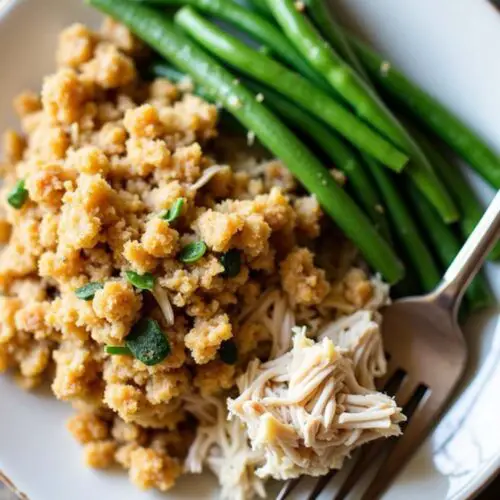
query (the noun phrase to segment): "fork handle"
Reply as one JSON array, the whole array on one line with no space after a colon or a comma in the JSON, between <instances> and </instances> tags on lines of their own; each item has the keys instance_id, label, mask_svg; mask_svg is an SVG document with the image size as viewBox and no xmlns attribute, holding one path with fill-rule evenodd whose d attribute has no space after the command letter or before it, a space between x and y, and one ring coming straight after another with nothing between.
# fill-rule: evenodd
<instances>
[{"instance_id":1,"label":"fork handle","mask_svg":"<svg viewBox=\"0 0 500 500\"><path fill-rule=\"evenodd\" d=\"M435 299L439 301L442 305L452 311L456 315L464 293L469 284L479 271L489 252L496 242L500 234L500 190L496 195L477 225L447 270L441 283L433 294Z\"/></svg>"}]
</instances>

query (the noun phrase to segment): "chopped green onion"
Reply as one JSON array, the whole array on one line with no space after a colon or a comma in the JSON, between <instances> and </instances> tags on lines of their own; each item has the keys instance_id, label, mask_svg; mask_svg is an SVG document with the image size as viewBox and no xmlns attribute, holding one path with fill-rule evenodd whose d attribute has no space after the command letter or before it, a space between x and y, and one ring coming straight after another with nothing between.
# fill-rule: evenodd
<instances>
[{"instance_id":1,"label":"chopped green onion","mask_svg":"<svg viewBox=\"0 0 500 500\"><path fill-rule=\"evenodd\" d=\"M221 360L226 364L232 365L236 364L238 357L238 352L237 347L233 339L228 339L230 340L223 341L220 346L219 351L219 355Z\"/></svg>"},{"instance_id":2,"label":"chopped green onion","mask_svg":"<svg viewBox=\"0 0 500 500\"><path fill-rule=\"evenodd\" d=\"M124 346L123 346L106 345L104 349L105 352L112 355L125 355L130 356L133 354L132 353L128 347Z\"/></svg>"},{"instance_id":3,"label":"chopped green onion","mask_svg":"<svg viewBox=\"0 0 500 500\"><path fill-rule=\"evenodd\" d=\"M155 284L155 277L150 273L146 273L142 275L137 273L133 271L126 271L125 274L128 281L135 287L141 290L152 290Z\"/></svg>"},{"instance_id":4,"label":"chopped green onion","mask_svg":"<svg viewBox=\"0 0 500 500\"><path fill-rule=\"evenodd\" d=\"M170 223L176 220L181 214L182 209L184 205L184 198L177 198L171 207L163 213L160 217Z\"/></svg>"},{"instance_id":5,"label":"chopped green onion","mask_svg":"<svg viewBox=\"0 0 500 500\"><path fill-rule=\"evenodd\" d=\"M207 248L206 244L202 241L198 241L196 242L190 243L182 248L179 254L179 260L184 263L193 263L199 260L206 252Z\"/></svg>"},{"instance_id":6,"label":"chopped green onion","mask_svg":"<svg viewBox=\"0 0 500 500\"><path fill-rule=\"evenodd\" d=\"M148 366L153 366L161 362L167 357L170 352L170 345L168 340L157 321L150 318L142 318L132 328L130 333L125 339L125 344L130 350L134 357L143 363Z\"/></svg>"},{"instance_id":7,"label":"chopped green onion","mask_svg":"<svg viewBox=\"0 0 500 500\"><path fill-rule=\"evenodd\" d=\"M8 195L7 200L12 207L16 209L20 209L28 199L28 192L25 186L25 180L19 180L15 185Z\"/></svg>"},{"instance_id":8,"label":"chopped green onion","mask_svg":"<svg viewBox=\"0 0 500 500\"><path fill-rule=\"evenodd\" d=\"M103 288L103 284L96 282L91 282L75 290L75 295L80 299L88 301L93 299L97 291Z\"/></svg>"},{"instance_id":9,"label":"chopped green onion","mask_svg":"<svg viewBox=\"0 0 500 500\"><path fill-rule=\"evenodd\" d=\"M224 276L229 278L233 278L239 274L241 267L241 255L239 251L235 249L231 249L220 257L220 261L224 268Z\"/></svg>"}]
</instances>

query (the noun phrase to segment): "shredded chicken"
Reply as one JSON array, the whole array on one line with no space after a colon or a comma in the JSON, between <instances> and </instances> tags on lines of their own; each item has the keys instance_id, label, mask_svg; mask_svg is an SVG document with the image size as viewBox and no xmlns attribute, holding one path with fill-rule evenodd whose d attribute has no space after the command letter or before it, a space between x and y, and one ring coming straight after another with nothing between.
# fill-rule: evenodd
<instances>
[{"instance_id":1,"label":"shredded chicken","mask_svg":"<svg viewBox=\"0 0 500 500\"><path fill-rule=\"evenodd\" d=\"M381 318L379 313L362 310L353 314L328 323L319 333L319 339L330 338L337 347L346 349L351 355L354 366L355 377L362 386L371 389L375 389L375 379L384 375L387 368L380 329Z\"/></svg>"},{"instance_id":2,"label":"shredded chicken","mask_svg":"<svg viewBox=\"0 0 500 500\"><path fill-rule=\"evenodd\" d=\"M279 289L272 289L263 295L257 304L244 310L240 316L240 320L243 324L245 321L260 322L269 332L272 344L270 357L274 358L283 354L291 348L292 329L295 324L295 319L293 311L289 306L285 295Z\"/></svg>"},{"instance_id":3,"label":"shredded chicken","mask_svg":"<svg viewBox=\"0 0 500 500\"><path fill-rule=\"evenodd\" d=\"M254 451L250 448L244 426L237 420L228 421L224 400L215 398L203 398L196 396L189 396L185 398L187 411L197 417L200 422L195 439L190 449L185 462L185 471L192 473L201 473L205 463L217 477L221 486L220 499L225 500L245 500L257 496L264 499L266 495L263 480L255 474L256 467L262 463L262 454L259 450Z\"/></svg>"},{"instance_id":4,"label":"shredded chicken","mask_svg":"<svg viewBox=\"0 0 500 500\"><path fill-rule=\"evenodd\" d=\"M251 362L246 372L239 380L240 397L228 401L229 413L245 424L253 451L263 451L264 463L255 473L260 477L282 479L292 478L304 474L316 476L326 474L331 468L339 468L355 448L376 438L394 436L400 433L399 423L405 418L392 398L361 386L356 379L353 363L346 349L338 347L327 337L318 342L306 338L303 330L295 334L292 351L262 365L257 359Z\"/></svg>"},{"instance_id":5,"label":"shredded chicken","mask_svg":"<svg viewBox=\"0 0 500 500\"><path fill-rule=\"evenodd\" d=\"M218 165L214 165L209 167L205 170L200 178L194 183L190 187L191 191L195 191L206 185L211 179L221 171L228 170L228 166Z\"/></svg>"},{"instance_id":6,"label":"shredded chicken","mask_svg":"<svg viewBox=\"0 0 500 500\"><path fill-rule=\"evenodd\" d=\"M168 325L174 325L175 319L173 309L170 301L168 295L168 293L160 284L156 283L152 291L152 293L162 312Z\"/></svg>"}]
</instances>

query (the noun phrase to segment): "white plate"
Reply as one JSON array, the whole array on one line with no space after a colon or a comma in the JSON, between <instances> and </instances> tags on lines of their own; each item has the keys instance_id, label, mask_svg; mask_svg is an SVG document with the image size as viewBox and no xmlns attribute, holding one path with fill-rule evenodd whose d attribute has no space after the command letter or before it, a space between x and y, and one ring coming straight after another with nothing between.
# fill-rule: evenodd
<instances>
[{"instance_id":1,"label":"white plate","mask_svg":"<svg viewBox=\"0 0 500 500\"><path fill-rule=\"evenodd\" d=\"M444 102L500 151L500 66L498 59L500 48L500 15L484 0L340 0L339 4L373 42L412 77ZM386 500L414 499L447 500L465 499L474 494L500 466L500 331L496 326L499 314L497 310L473 319L466 329L471 351L469 376L455 402L432 436L424 445L386 496ZM210 476L184 477L173 492L167 496L152 492L141 493L129 484L125 474L100 473L86 469L81 463L81 450L65 430L63 422L72 412L69 407L50 398L21 392L6 376L0 378L0 468L20 490L34 500L123 500L139 500L159 498L194 499L216 496L215 481ZM0 129L16 124L10 106L11 98L22 88L39 88L41 77L52 70L56 36L60 29L75 20L96 25L99 17L79 0L0 0L0 65L2 72L0 103ZM496 294L500 297L500 269L490 265L488 269ZM491 198L492 192L474 177L474 182L485 202Z\"/></svg>"}]
</instances>

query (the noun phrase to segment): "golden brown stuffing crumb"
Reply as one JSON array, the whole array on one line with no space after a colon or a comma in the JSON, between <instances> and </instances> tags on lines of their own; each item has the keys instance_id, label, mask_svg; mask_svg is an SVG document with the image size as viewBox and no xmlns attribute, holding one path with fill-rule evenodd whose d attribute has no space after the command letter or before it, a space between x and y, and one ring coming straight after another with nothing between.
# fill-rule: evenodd
<instances>
[{"instance_id":1,"label":"golden brown stuffing crumb","mask_svg":"<svg viewBox=\"0 0 500 500\"><path fill-rule=\"evenodd\" d=\"M18 162L22 159L24 151L26 144L25 139L16 132L12 130L7 130L3 135L3 153L4 159L10 163L14 163Z\"/></svg>"},{"instance_id":2,"label":"golden brown stuffing crumb","mask_svg":"<svg viewBox=\"0 0 500 500\"><path fill-rule=\"evenodd\" d=\"M344 278L345 290L345 298L351 303L359 308L363 307L372 297L373 291L373 286L363 270L357 268L353 268L349 270Z\"/></svg>"},{"instance_id":3,"label":"golden brown stuffing crumb","mask_svg":"<svg viewBox=\"0 0 500 500\"><path fill-rule=\"evenodd\" d=\"M42 374L48 366L51 352L49 346L43 343L39 343L26 352L22 357L19 364L19 369L22 376L32 378Z\"/></svg>"},{"instance_id":4,"label":"golden brown stuffing crumb","mask_svg":"<svg viewBox=\"0 0 500 500\"><path fill-rule=\"evenodd\" d=\"M94 58L83 66L83 73L85 77L106 89L112 89L122 87L132 82L136 77L136 70L133 62L129 57L122 53L113 44L102 42L97 45L94 55Z\"/></svg>"},{"instance_id":5,"label":"golden brown stuffing crumb","mask_svg":"<svg viewBox=\"0 0 500 500\"><path fill-rule=\"evenodd\" d=\"M61 32L59 36L59 42L56 54L56 58L58 66L67 66L76 68L91 59L93 55L94 41L94 36L85 26L79 23L75 23Z\"/></svg>"},{"instance_id":6,"label":"golden brown stuffing crumb","mask_svg":"<svg viewBox=\"0 0 500 500\"><path fill-rule=\"evenodd\" d=\"M138 444L134 442L131 442L124 445L119 446L115 454L115 459L117 463L121 465L125 469L129 469L131 462L131 456L132 452L139 448Z\"/></svg>"},{"instance_id":7,"label":"golden brown stuffing crumb","mask_svg":"<svg viewBox=\"0 0 500 500\"><path fill-rule=\"evenodd\" d=\"M219 347L222 342L232 337L232 327L229 321L229 317L225 314L219 314L208 320L196 318L194 328L189 331L185 338L186 347L190 350L195 361L199 364L204 364L215 358Z\"/></svg>"},{"instance_id":8,"label":"golden brown stuffing crumb","mask_svg":"<svg viewBox=\"0 0 500 500\"><path fill-rule=\"evenodd\" d=\"M46 318L47 310L48 312L50 306L49 302L37 302L33 301L17 311L15 315L15 325L18 330L28 332L34 335L38 339L49 338L51 335L51 330L47 323Z\"/></svg>"},{"instance_id":9,"label":"golden brown stuffing crumb","mask_svg":"<svg viewBox=\"0 0 500 500\"><path fill-rule=\"evenodd\" d=\"M142 244L136 241L130 241L125 244L123 251L123 255L130 264L133 270L141 274L148 272L153 271L157 265L157 260L146 250Z\"/></svg>"},{"instance_id":10,"label":"golden brown stuffing crumb","mask_svg":"<svg viewBox=\"0 0 500 500\"><path fill-rule=\"evenodd\" d=\"M167 491L173 486L176 479L182 472L182 467L176 460L161 452L148 448L139 447L130 453L130 464L129 475L132 482L141 489L157 488L161 491Z\"/></svg>"},{"instance_id":11,"label":"golden brown stuffing crumb","mask_svg":"<svg viewBox=\"0 0 500 500\"><path fill-rule=\"evenodd\" d=\"M203 396L210 396L218 394L225 390L229 389L234 385L235 381L236 367L233 365L226 364L219 360L215 360L196 368L196 374L193 382Z\"/></svg>"},{"instance_id":12,"label":"golden brown stuffing crumb","mask_svg":"<svg viewBox=\"0 0 500 500\"><path fill-rule=\"evenodd\" d=\"M135 137L157 138L161 136L163 131L163 125L159 118L158 110L153 106L149 104L146 104L139 107L127 111L124 118L124 125L130 136Z\"/></svg>"},{"instance_id":13,"label":"golden brown stuffing crumb","mask_svg":"<svg viewBox=\"0 0 500 500\"><path fill-rule=\"evenodd\" d=\"M58 163L44 163L40 165L38 170L28 177L26 183L26 187L29 192L30 199L50 209L57 210L61 205L63 196L68 188L72 188L75 177L74 173Z\"/></svg>"},{"instance_id":14,"label":"golden brown stuffing crumb","mask_svg":"<svg viewBox=\"0 0 500 500\"><path fill-rule=\"evenodd\" d=\"M127 134L125 128L121 125L109 122L103 125L102 129L98 132L97 144L105 153L109 155L121 154L126 150L125 142L126 144Z\"/></svg>"},{"instance_id":15,"label":"golden brown stuffing crumb","mask_svg":"<svg viewBox=\"0 0 500 500\"><path fill-rule=\"evenodd\" d=\"M105 469L111 467L115 462L115 454L117 447L117 442L110 440L103 441L95 441L84 444L84 461L87 466L98 469Z\"/></svg>"},{"instance_id":16,"label":"golden brown stuffing crumb","mask_svg":"<svg viewBox=\"0 0 500 500\"><path fill-rule=\"evenodd\" d=\"M297 248L287 256L285 260L281 262L280 268L282 284L284 290L288 295L291 301L300 304L309 305L318 304L324 299L328 292L330 287L325 278L325 271L314 266L313 259L313 255L308 249L302 248Z\"/></svg>"},{"instance_id":17,"label":"golden brown stuffing crumb","mask_svg":"<svg viewBox=\"0 0 500 500\"><path fill-rule=\"evenodd\" d=\"M56 351L54 351L53 356L56 366L56 372L52 385L52 389L57 398L64 400L80 399L85 400L91 399L99 394L97 386L100 366L90 350L77 341L64 341Z\"/></svg>"},{"instance_id":18,"label":"golden brown stuffing crumb","mask_svg":"<svg viewBox=\"0 0 500 500\"><path fill-rule=\"evenodd\" d=\"M201 164L203 156L202 154L202 150L199 144L195 142L193 144L179 148L175 152L172 157L172 164L176 177L189 183L193 183L200 175L201 171Z\"/></svg>"},{"instance_id":19,"label":"golden brown stuffing crumb","mask_svg":"<svg viewBox=\"0 0 500 500\"><path fill-rule=\"evenodd\" d=\"M144 392L140 389L129 384L108 384L105 391L104 400L109 407L116 412L124 421L136 423L147 428L165 428L174 429L185 417L184 413L177 400L173 400L166 403L153 405L148 401Z\"/></svg>"},{"instance_id":20,"label":"golden brown stuffing crumb","mask_svg":"<svg viewBox=\"0 0 500 500\"><path fill-rule=\"evenodd\" d=\"M25 91L17 96L14 100L13 105L16 112L18 116L22 118L26 116L41 110L42 108L41 100L39 95L33 92L29 91Z\"/></svg>"},{"instance_id":21,"label":"golden brown stuffing crumb","mask_svg":"<svg viewBox=\"0 0 500 500\"><path fill-rule=\"evenodd\" d=\"M170 257L177 252L178 246L179 233L174 229L170 227L168 222L159 218L152 218L146 225L146 230L142 237L141 242L144 249L150 254L155 257L162 258Z\"/></svg>"},{"instance_id":22,"label":"golden brown stuffing crumb","mask_svg":"<svg viewBox=\"0 0 500 500\"><path fill-rule=\"evenodd\" d=\"M211 249L218 252L223 252L228 250L232 239L234 235L241 231L244 225L244 221L241 216L234 214L228 214L217 212L213 210L206 210L196 221L194 226L200 237L207 245Z\"/></svg>"},{"instance_id":23,"label":"golden brown stuffing crumb","mask_svg":"<svg viewBox=\"0 0 500 500\"><path fill-rule=\"evenodd\" d=\"M140 51L143 47L142 43L138 39L133 36L127 28L110 17L106 17L101 27L100 33L105 38L111 42L124 52L132 54Z\"/></svg>"},{"instance_id":24,"label":"golden brown stuffing crumb","mask_svg":"<svg viewBox=\"0 0 500 500\"><path fill-rule=\"evenodd\" d=\"M151 83L150 92L150 97L153 101L162 103L169 104L175 101L179 96L179 92L177 86L168 80L163 78L158 78Z\"/></svg>"},{"instance_id":25,"label":"golden brown stuffing crumb","mask_svg":"<svg viewBox=\"0 0 500 500\"><path fill-rule=\"evenodd\" d=\"M106 154L98 148L94 146L85 146L77 150L71 151L68 155L66 165L68 168L73 169L80 173L87 174L99 174L106 176L110 168L110 164Z\"/></svg>"},{"instance_id":26,"label":"golden brown stuffing crumb","mask_svg":"<svg viewBox=\"0 0 500 500\"><path fill-rule=\"evenodd\" d=\"M240 233L236 235L234 242L235 247L240 249L246 253L250 257L256 257L268 249L269 242L269 238L271 234L271 230L269 226L265 221L263 216L258 214L253 214L245 218L245 223Z\"/></svg>"},{"instance_id":27,"label":"golden brown stuffing crumb","mask_svg":"<svg viewBox=\"0 0 500 500\"><path fill-rule=\"evenodd\" d=\"M12 227L8 220L1 218L0 219L0 244L4 244L8 242L11 235L11 231Z\"/></svg>"},{"instance_id":28,"label":"golden brown stuffing crumb","mask_svg":"<svg viewBox=\"0 0 500 500\"><path fill-rule=\"evenodd\" d=\"M82 413L74 416L69 419L66 424L68 429L75 439L82 444L98 441L101 441L107 439L109 434L108 424L96 415L92 413Z\"/></svg>"},{"instance_id":29,"label":"golden brown stuffing crumb","mask_svg":"<svg viewBox=\"0 0 500 500\"><path fill-rule=\"evenodd\" d=\"M133 423L128 423L117 417L114 420L111 432L113 437L117 442L124 443L135 442L140 444L145 442L146 438L146 433L143 428Z\"/></svg>"},{"instance_id":30,"label":"golden brown stuffing crumb","mask_svg":"<svg viewBox=\"0 0 500 500\"><path fill-rule=\"evenodd\" d=\"M108 281L101 290L96 291L92 304L94 311L99 318L106 319L109 323L125 321L130 321L135 318L142 305L141 296L135 292L132 286L128 283L121 281Z\"/></svg>"},{"instance_id":31,"label":"golden brown stuffing crumb","mask_svg":"<svg viewBox=\"0 0 500 500\"><path fill-rule=\"evenodd\" d=\"M322 214L321 209L319 204L314 196L305 197L297 198L294 203L294 208L297 215L297 228L308 236L312 238L319 236L320 230L320 222Z\"/></svg>"},{"instance_id":32,"label":"golden brown stuffing crumb","mask_svg":"<svg viewBox=\"0 0 500 500\"><path fill-rule=\"evenodd\" d=\"M170 152L164 141L145 138L131 138L126 142L127 154L127 158L131 165L131 169L136 175L147 176L152 173L155 169L164 169L169 167L171 159Z\"/></svg>"},{"instance_id":33,"label":"golden brown stuffing crumb","mask_svg":"<svg viewBox=\"0 0 500 500\"><path fill-rule=\"evenodd\" d=\"M146 398L153 404L169 403L173 399L180 396L187 391L189 384L189 375L185 368L165 373L155 373L148 381L146 385Z\"/></svg>"},{"instance_id":34,"label":"golden brown stuffing crumb","mask_svg":"<svg viewBox=\"0 0 500 500\"><path fill-rule=\"evenodd\" d=\"M6 343L13 338L16 332L15 317L16 313L22 307L22 303L18 298L2 297L0 295L0 344Z\"/></svg>"},{"instance_id":35,"label":"golden brown stuffing crumb","mask_svg":"<svg viewBox=\"0 0 500 500\"><path fill-rule=\"evenodd\" d=\"M42 101L44 109L48 115L53 121L68 125L79 120L83 113L84 109L84 104L88 96L88 91L76 72L70 69L61 69L58 73L46 78L42 91Z\"/></svg>"}]
</instances>

